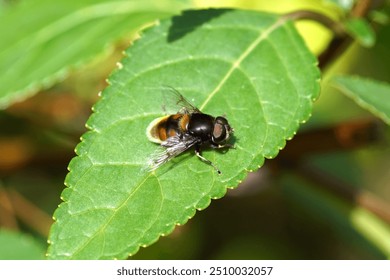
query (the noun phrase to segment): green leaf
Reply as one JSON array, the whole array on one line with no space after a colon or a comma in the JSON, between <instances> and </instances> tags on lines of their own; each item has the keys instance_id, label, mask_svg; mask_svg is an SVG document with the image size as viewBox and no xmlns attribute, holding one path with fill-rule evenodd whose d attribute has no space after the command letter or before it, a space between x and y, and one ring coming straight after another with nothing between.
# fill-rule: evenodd
<instances>
[{"instance_id":1,"label":"green leaf","mask_svg":"<svg viewBox=\"0 0 390 280\"><path fill-rule=\"evenodd\" d=\"M374 22L383 25L387 25L390 21L390 17L389 13L385 10L382 11L374 10L369 13L369 15L370 19ZM390 10L389 8L388 10Z\"/></svg>"},{"instance_id":2,"label":"green leaf","mask_svg":"<svg viewBox=\"0 0 390 280\"><path fill-rule=\"evenodd\" d=\"M359 77L343 76L337 76L332 79L332 84L347 96L354 100L360 106L380 118L390 126L390 84L383 82L373 80L365 79Z\"/></svg>"},{"instance_id":3,"label":"green leaf","mask_svg":"<svg viewBox=\"0 0 390 280\"><path fill-rule=\"evenodd\" d=\"M56 1L44 0L30 0L11 7L4 11L0 19L0 32L1 36L0 47L0 108L5 107L16 101L24 99L42 88L47 88L66 76L71 67L76 67L91 59L108 47L109 43L123 35L132 33L147 23L160 17L171 15L183 7L182 1L166 0L141 1L137 0L128 1L88 0L73 1L61 0Z\"/></svg>"},{"instance_id":4,"label":"green leaf","mask_svg":"<svg viewBox=\"0 0 390 280\"><path fill-rule=\"evenodd\" d=\"M372 47L375 43L376 38L375 33L374 31L366 20L362 18L349 18L344 24L346 29L348 33L358 41L362 46L367 47Z\"/></svg>"},{"instance_id":5,"label":"green leaf","mask_svg":"<svg viewBox=\"0 0 390 280\"><path fill-rule=\"evenodd\" d=\"M39 260L44 259L44 251L45 245L40 243L27 234L23 234L18 232L14 232L2 229L0 232L0 260Z\"/></svg>"},{"instance_id":6,"label":"green leaf","mask_svg":"<svg viewBox=\"0 0 390 280\"><path fill-rule=\"evenodd\" d=\"M110 85L103 91L101 99L94 108L94 112L87 124L91 131L85 134L76 149L77 156L71 161L66 182L67 187L62 194L63 202L54 214L55 220L49 239L50 246L48 252L50 259L94 259L125 258L130 254L136 253L140 246L147 246L154 242L162 235L169 234L176 225L184 224L199 210L206 208L212 199L221 198L229 187L236 187L249 171L259 169L265 158L274 158L285 145L286 139L292 138L301 123L309 117L313 102L319 94L319 73L314 56L310 53L292 23L276 15L257 12L233 10L187 11L181 16L166 20L145 32L142 37L129 49L121 67L109 79ZM225 115L235 131L235 148L224 152L208 149L203 151L203 156L215 163L222 172L219 176L212 167L198 159L191 150L170 161L152 173L145 171L146 162L159 146L148 141L145 131L151 120L164 115L162 90L163 86L171 86L178 90L204 112L214 115Z\"/></svg>"}]
</instances>

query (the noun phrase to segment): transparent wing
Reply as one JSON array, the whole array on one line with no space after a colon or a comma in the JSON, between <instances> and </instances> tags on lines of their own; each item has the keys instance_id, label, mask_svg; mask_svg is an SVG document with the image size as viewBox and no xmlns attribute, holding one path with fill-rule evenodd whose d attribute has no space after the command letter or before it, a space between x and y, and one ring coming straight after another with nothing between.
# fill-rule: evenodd
<instances>
[{"instance_id":1,"label":"transparent wing","mask_svg":"<svg viewBox=\"0 0 390 280\"><path fill-rule=\"evenodd\" d=\"M178 136L174 136L169 138L165 141L160 144L163 149L158 150L153 154L148 162L147 166L147 170L150 171L156 170L159 167L173 158L177 156L193 146L199 141L198 139L190 136L186 136L183 140Z\"/></svg>"},{"instance_id":2,"label":"transparent wing","mask_svg":"<svg viewBox=\"0 0 390 280\"><path fill-rule=\"evenodd\" d=\"M176 111L177 113L182 114L201 113L201 111L187 100L184 96L181 95L179 91L172 87L166 86L164 88L164 92L165 106L169 106L169 108L164 108L164 110L168 109L172 109Z\"/></svg>"}]
</instances>

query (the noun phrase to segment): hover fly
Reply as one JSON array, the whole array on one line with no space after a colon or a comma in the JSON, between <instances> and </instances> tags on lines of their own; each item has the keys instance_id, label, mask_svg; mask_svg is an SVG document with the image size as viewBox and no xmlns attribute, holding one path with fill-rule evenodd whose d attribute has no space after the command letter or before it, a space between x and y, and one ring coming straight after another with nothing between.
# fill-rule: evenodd
<instances>
[{"instance_id":1,"label":"hover fly","mask_svg":"<svg viewBox=\"0 0 390 280\"><path fill-rule=\"evenodd\" d=\"M192 147L194 147L196 156L206 163L210 165L221 175L221 172L212 162L201 155L201 149L204 147L218 148L233 147L233 145L227 143L233 132L233 128L229 124L226 118L221 116L214 117L203 113L188 101L175 89L169 87L171 95L174 99L177 106L179 106L179 111L175 114L164 116L153 120L149 125L146 132L149 140L155 143L159 143L163 149L162 152L157 153L152 156L148 164L151 171L156 169L165 163Z\"/></svg>"}]
</instances>

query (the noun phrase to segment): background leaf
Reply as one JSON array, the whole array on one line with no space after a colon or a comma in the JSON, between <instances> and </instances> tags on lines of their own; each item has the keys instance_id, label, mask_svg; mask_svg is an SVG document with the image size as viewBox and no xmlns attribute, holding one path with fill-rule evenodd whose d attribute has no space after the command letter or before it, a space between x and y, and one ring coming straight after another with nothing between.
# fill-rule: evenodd
<instances>
[{"instance_id":1,"label":"background leaf","mask_svg":"<svg viewBox=\"0 0 390 280\"><path fill-rule=\"evenodd\" d=\"M22 234L18 232L14 232L2 229L4 230L0 230L0 260L33 260L44 259L45 247L43 243L41 244L30 236L26 234Z\"/></svg>"},{"instance_id":2,"label":"background leaf","mask_svg":"<svg viewBox=\"0 0 390 280\"><path fill-rule=\"evenodd\" d=\"M365 79L359 77L343 76L337 76L332 79L332 84L347 96L353 99L357 104L366 109L375 115L380 118L385 122L390 125L390 84L373 80Z\"/></svg>"},{"instance_id":3,"label":"background leaf","mask_svg":"<svg viewBox=\"0 0 390 280\"><path fill-rule=\"evenodd\" d=\"M375 44L376 36L375 32L374 31L366 20L362 18L349 18L344 24L347 31L352 37L356 38L356 39L362 46L367 47L371 47Z\"/></svg>"},{"instance_id":4,"label":"background leaf","mask_svg":"<svg viewBox=\"0 0 390 280\"><path fill-rule=\"evenodd\" d=\"M232 10L208 10L203 11L189 11L178 17L164 21L149 30L129 49L121 67L109 78L110 86L105 89L87 125L92 130L85 134L76 150L78 156L71 161L66 182L67 187L62 194L63 202L54 214L55 220L49 239L49 258L55 259L70 258L76 259L125 258L130 254L136 253L140 246L146 246L154 242L162 235L170 233L176 225L183 224L195 214L196 209L203 209L209 205L211 198L221 198L225 193L227 187L235 187L249 172L263 165L264 157L273 158L297 130L300 123L309 117L312 104L319 92L319 72L314 58L291 23L276 15L256 12ZM145 129L152 120L163 115L161 89L166 85L174 87L206 113L217 115L225 114L235 131L235 148L224 153L213 150L205 150L203 155L214 162L224 174L218 176L214 169L193 156L193 151L187 152L150 174L144 170L146 162L157 146L147 140Z\"/></svg>"},{"instance_id":5,"label":"background leaf","mask_svg":"<svg viewBox=\"0 0 390 280\"><path fill-rule=\"evenodd\" d=\"M137 0L127 1L88 0L74 1L66 1L62 0L54 2L47 0L35 0L31 1L24 1L18 5L12 6L5 10L0 18L0 32L1 36L0 49L0 108L7 106L13 102L21 100L34 93L39 89L48 87L65 77L71 67L75 67L99 54L114 40L125 34L129 34L152 20L173 14L185 6L183 1L164 0L156 1L141 1Z\"/></svg>"}]
</instances>

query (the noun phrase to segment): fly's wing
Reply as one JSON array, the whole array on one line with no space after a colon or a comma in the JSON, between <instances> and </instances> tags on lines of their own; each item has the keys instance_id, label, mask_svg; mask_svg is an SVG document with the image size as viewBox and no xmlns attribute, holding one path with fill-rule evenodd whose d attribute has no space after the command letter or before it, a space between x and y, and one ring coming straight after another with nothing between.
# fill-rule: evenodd
<instances>
[{"instance_id":1,"label":"fly's wing","mask_svg":"<svg viewBox=\"0 0 390 280\"><path fill-rule=\"evenodd\" d=\"M165 104L169 106L173 106L177 113L182 114L202 113L201 112L201 111L187 100L185 97L180 94L180 92L172 87L165 87L164 93L165 103Z\"/></svg>"},{"instance_id":2,"label":"fly's wing","mask_svg":"<svg viewBox=\"0 0 390 280\"><path fill-rule=\"evenodd\" d=\"M174 136L169 138L165 141L160 144L165 149L163 150L160 149L153 154L148 162L147 168L149 172L155 170L162 165L185 151L194 145L199 141L197 138L190 136L186 136L182 139L178 136Z\"/></svg>"}]
</instances>

